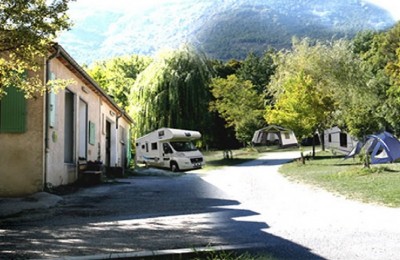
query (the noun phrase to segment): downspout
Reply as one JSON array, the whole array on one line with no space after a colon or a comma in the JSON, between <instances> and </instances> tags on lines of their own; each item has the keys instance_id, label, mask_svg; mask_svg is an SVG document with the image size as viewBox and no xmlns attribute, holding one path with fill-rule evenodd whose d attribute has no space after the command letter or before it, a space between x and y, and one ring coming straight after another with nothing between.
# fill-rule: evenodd
<instances>
[{"instance_id":1,"label":"downspout","mask_svg":"<svg viewBox=\"0 0 400 260\"><path fill-rule=\"evenodd\" d=\"M44 185L43 190L47 190L47 183L49 152L49 100L49 90L46 90L45 99L45 150L44 171ZM53 46L56 50L56 52L49 56L46 60L46 65L45 82L46 86L49 81L51 76L50 65L50 61L60 55L60 50L59 46L56 44Z\"/></svg>"}]
</instances>

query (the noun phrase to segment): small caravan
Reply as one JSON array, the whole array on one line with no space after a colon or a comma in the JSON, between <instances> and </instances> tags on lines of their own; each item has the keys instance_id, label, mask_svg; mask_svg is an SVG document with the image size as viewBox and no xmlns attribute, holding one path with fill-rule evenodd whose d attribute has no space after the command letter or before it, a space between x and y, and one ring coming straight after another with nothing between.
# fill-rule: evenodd
<instances>
[{"instance_id":1,"label":"small caravan","mask_svg":"<svg viewBox=\"0 0 400 260\"><path fill-rule=\"evenodd\" d=\"M351 152L354 148L357 148L358 140L336 126L333 127L325 130L324 131L324 137L325 148L328 149L333 149L342 152L347 153Z\"/></svg>"},{"instance_id":2,"label":"small caravan","mask_svg":"<svg viewBox=\"0 0 400 260\"><path fill-rule=\"evenodd\" d=\"M200 132L187 130L168 128L161 128L137 139L136 142L136 163L143 163L149 166L168 168L172 171L196 169L201 168L204 164L204 159L202 154L195 146L192 141L200 138L201 136Z\"/></svg>"}]
</instances>

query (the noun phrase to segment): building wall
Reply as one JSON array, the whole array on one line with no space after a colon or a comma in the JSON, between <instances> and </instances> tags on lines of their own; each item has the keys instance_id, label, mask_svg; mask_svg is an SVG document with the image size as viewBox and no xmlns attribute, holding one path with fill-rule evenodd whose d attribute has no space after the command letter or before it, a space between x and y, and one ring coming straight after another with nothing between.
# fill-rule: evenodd
<instances>
[{"instance_id":1,"label":"building wall","mask_svg":"<svg viewBox=\"0 0 400 260\"><path fill-rule=\"evenodd\" d=\"M44 98L39 96L34 99L27 99L26 132L22 133L0 133L0 197L5 197L22 196L43 190L44 154L44 124L43 120L44 108ZM42 75L43 71L38 74ZM33 74L29 73L30 77Z\"/></svg>"},{"instance_id":2,"label":"building wall","mask_svg":"<svg viewBox=\"0 0 400 260\"><path fill-rule=\"evenodd\" d=\"M88 161L101 160L104 164L108 159L109 166L127 166L126 158L129 139L129 121L108 99L70 64L61 58L55 58L50 61L49 68L52 76L56 79L64 79L73 81L67 88L44 96L39 96L27 101L26 132L22 133L0 133L0 197L19 197L41 191L46 187L53 187L72 183L77 180L77 162L80 157L84 157ZM70 108L72 118L69 122L66 116L66 96L73 96ZM38 74L44 82L45 76L45 61L43 60L43 68ZM66 140L71 136L71 154L66 150ZM108 136L111 143L109 149L105 148ZM46 129L46 117L50 123ZM52 111L46 114L46 110ZM70 131L71 135L65 133Z\"/></svg>"},{"instance_id":3,"label":"building wall","mask_svg":"<svg viewBox=\"0 0 400 260\"><path fill-rule=\"evenodd\" d=\"M104 164L108 166L115 167L115 166L122 167L127 165L126 159L127 155L127 151L129 139L129 132L130 126L128 121L125 117L121 116L120 112L105 102L102 102L101 109L101 129L100 142L99 146L101 147L101 158ZM107 140L109 137L111 141L109 147L107 147ZM106 156L109 151L110 155Z\"/></svg>"},{"instance_id":4,"label":"building wall","mask_svg":"<svg viewBox=\"0 0 400 260\"><path fill-rule=\"evenodd\" d=\"M48 153L47 182L54 186L69 184L77 180L77 168L76 164L79 158L82 157L88 160L98 160L99 148L97 143L100 138L100 133L99 129L100 121L100 99L99 95L92 91L85 83L69 70L58 60L54 58L50 65L51 71L57 79L72 79L73 83L69 85L66 89L59 91L55 96L56 117L54 126L49 126L49 146ZM72 161L65 161L65 128L66 124L65 115L65 109L66 105L65 100L67 91L73 94L73 150ZM89 137L90 126L94 127L94 138L95 142L89 143ZM80 128L86 128L84 136L80 135ZM86 112L82 113L82 104L86 105Z\"/></svg>"},{"instance_id":5,"label":"building wall","mask_svg":"<svg viewBox=\"0 0 400 260\"><path fill-rule=\"evenodd\" d=\"M122 117L119 120L119 141L117 142L119 146L118 153L119 154L118 161L118 166L124 167L128 168L130 163L131 154L130 147L131 138L130 137L130 130L131 124L126 118Z\"/></svg>"},{"instance_id":6,"label":"building wall","mask_svg":"<svg viewBox=\"0 0 400 260\"><path fill-rule=\"evenodd\" d=\"M71 84L64 90L59 91L55 96L56 111L55 112L56 117L54 125L48 128L49 136L48 162L46 182L53 186L63 185L75 182L78 178L77 173L77 163L78 159L83 158L89 161L101 161L108 166L121 166L125 163L126 151L127 144L122 142L121 132L124 128L124 140L126 140L129 132L129 122L124 117L120 117L121 113L104 98L101 93L96 93L92 87L84 82L68 69L58 60L55 59L51 63L51 71L57 79L71 79L75 82ZM66 124L65 109L65 98L67 92L73 93L74 100L73 111L73 160L70 162L65 162L65 128ZM107 139L110 138L110 147L107 149ZM85 106L87 108L86 112L83 112Z\"/></svg>"}]
</instances>

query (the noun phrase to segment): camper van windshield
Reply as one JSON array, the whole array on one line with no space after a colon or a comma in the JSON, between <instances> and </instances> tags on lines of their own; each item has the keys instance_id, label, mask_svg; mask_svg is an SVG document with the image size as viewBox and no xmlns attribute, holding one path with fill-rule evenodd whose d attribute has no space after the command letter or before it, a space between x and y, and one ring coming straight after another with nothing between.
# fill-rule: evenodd
<instances>
[{"instance_id":1,"label":"camper van windshield","mask_svg":"<svg viewBox=\"0 0 400 260\"><path fill-rule=\"evenodd\" d=\"M181 141L183 142L170 142L171 146L177 151L179 152L190 151L196 151L197 149L195 145L191 142L189 141L185 141L187 142Z\"/></svg>"}]
</instances>

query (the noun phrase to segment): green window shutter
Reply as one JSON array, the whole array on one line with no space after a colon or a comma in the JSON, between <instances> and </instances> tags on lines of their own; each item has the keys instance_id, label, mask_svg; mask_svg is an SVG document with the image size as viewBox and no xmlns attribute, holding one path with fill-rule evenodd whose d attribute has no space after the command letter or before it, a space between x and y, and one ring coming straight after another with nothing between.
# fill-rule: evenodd
<instances>
[{"instance_id":1,"label":"green window shutter","mask_svg":"<svg viewBox=\"0 0 400 260\"><path fill-rule=\"evenodd\" d=\"M24 94L13 87L9 87L7 90L7 95L2 98L0 102L0 132L18 133L22 133L26 131L26 109L27 111L26 99L24 98Z\"/></svg>"},{"instance_id":2,"label":"green window shutter","mask_svg":"<svg viewBox=\"0 0 400 260\"><path fill-rule=\"evenodd\" d=\"M48 108L48 117L49 127L54 128L56 123L56 95L53 89L52 88L48 95L48 103L49 101ZM56 79L55 74L51 72L50 75L50 80L54 80Z\"/></svg>"},{"instance_id":3,"label":"green window shutter","mask_svg":"<svg viewBox=\"0 0 400 260\"><path fill-rule=\"evenodd\" d=\"M89 144L90 144L94 145L95 143L95 125L94 123L89 121Z\"/></svg>"}]
</instances>

